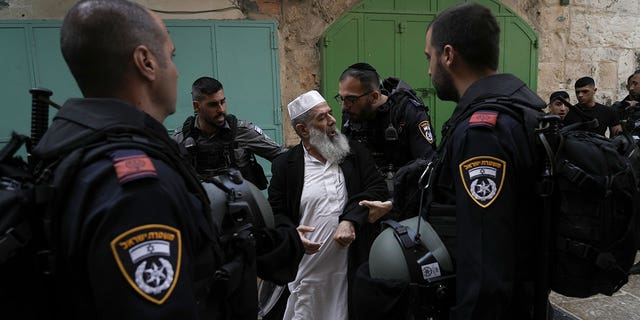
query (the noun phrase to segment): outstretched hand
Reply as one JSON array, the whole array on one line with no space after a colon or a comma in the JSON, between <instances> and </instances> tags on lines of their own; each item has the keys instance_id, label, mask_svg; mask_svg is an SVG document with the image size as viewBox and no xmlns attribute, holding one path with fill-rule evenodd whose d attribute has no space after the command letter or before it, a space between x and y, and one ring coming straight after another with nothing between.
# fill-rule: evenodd
<instances>
[{"instance_id":1,"label":"outstretched hand","mask_svg":"<svg viewBox=\"0 0 640 320\"><path fill-rule=\"evenodd\" d=\"M383 202L379 201L375 201L363 200L359 202L359 206L365 206L369 209L368 222L373 223L388 213L392 209L393 205L391 201L385 201Z\"/></svg>"},{"instance_id":2,"label":"outstretched hand","mask_svg":"<svg viewBox=\"0 0 640 320\"><path fill-rule=\"evenodd\" d=\"M318 252L320 247L323 244L320 242L314 242L308 239L304 236L305 233L312 232L316 229L313 227L303 225L299 225L296 229L299 235L305 249L305 253L308 254L314 254Z\"/></svg>"}]
</instances>

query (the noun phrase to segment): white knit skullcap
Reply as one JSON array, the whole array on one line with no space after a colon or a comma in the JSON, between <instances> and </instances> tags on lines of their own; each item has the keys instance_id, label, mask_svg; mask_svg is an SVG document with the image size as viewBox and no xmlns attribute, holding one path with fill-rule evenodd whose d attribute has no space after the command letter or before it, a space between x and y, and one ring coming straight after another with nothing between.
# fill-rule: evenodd
<instances>
[{"instance_id":1,"label":"white knit skullcap","mask_svg":"<svg viewBox=\"0 0 640 320\"><path fill-rule=\"evenodd\" d=\"M309 110L321 103L326 102L320 93L315 90L311 90L301 95L288 104L288 110L291 120L295 119Z\"/></svg>"}]
</instances>

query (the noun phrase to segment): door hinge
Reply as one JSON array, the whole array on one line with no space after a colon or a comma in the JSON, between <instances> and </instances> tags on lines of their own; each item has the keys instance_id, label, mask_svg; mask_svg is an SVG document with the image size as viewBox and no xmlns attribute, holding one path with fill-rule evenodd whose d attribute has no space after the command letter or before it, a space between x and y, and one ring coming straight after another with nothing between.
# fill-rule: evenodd
<instances>
[{"instance_id":1,"label":"door hinge","mask_svg":"<svg viewBox=\"0 0 640 320\"><path fill-rule=\"evenodd\" d=\"M271 31L271 49L278 49L278 33L274 31Z\"/></svg>"},{"instance_id":2,"label":"door hinge","mask_svg":"<svg viewBox=\"0 0 640 320\"><path fill-rule=\"evenodd\" d=\"M329 36L325 36L322 41L323 41L323 45L326 47L330 46L330 44L332 41Z\"/></svg>"}]
</instances>

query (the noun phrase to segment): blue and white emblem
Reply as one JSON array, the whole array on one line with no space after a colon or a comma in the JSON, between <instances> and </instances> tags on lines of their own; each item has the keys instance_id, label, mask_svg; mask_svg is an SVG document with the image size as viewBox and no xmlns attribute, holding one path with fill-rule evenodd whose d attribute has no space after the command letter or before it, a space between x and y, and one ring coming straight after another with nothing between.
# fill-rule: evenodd
<instances>
[{"instance_id":1,"label":"blue and white emblem","mask_svg":"<svg viewBox=\"0 0 640 320\"><path fill-rule=\"evenodd\" d=\"M123 275L132 288L146 299L157 304L163 304L170 295L177 282L181 263L181 238L179 230L165 225L145 225L128 230L111 241L111 248L115 259Z\"/></svg>"},{"instance_id":2,"label":"blue and white emblem","mask_svg":"<svg viewBox=\"0 0 640 320\"><path fill-rule=\"evenodd\" d=\"M506 166L506 162L498 158L487 156L480 156L471 158L462 162L459 166L461 178L466 191L473 201L483 208L490 206L499 196L504 180Z\"/></svg>"}]
</instances>

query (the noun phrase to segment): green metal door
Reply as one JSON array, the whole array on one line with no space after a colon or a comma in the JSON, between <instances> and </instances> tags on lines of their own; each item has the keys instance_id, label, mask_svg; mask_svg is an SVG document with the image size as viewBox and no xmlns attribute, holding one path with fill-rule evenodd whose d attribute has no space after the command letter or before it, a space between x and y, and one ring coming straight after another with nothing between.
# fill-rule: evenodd
<instances>
[{"instance_id":1,"label":"green metal door","mask_svg":"<svg viewBox=\"0 0 640 320\"><path fill-rule=\"evenodd\" d=\"M437 13L464 0L443 0L433 1L411 0L365 0L346 13L326 30L321 40L322 62L322 92L327 97L332 97L337 94L339 74L349 65L359 61L364 61L373 65L383 78L391 76L400 77L414 87L430 109L436 132L440 132L442 125L450 116L456 103L438 100L427 71L428 66L424 53L426 27ZM529 26L504 5L495 0L479 0L491 9L497 17L502 29L500 47L501 57L499 68L500 72L513 73L527 83L532 89L536 91L537 71L537 37ZM335 114L341 116L340 107L332 98L328 100Z\"/></svg>"},{"instance_id":2,"label":"green metal door","mask_svg":"<svg viewBox=\"0 0 640 320\"><path fill-rule=\"evenodd\" d=\"M200 20L171 20L166 23L176 47L175 63L179 72L177 108L176 113L165 120L164 125L170 130L180 127L185 118L193 113L191 94L191 85L196 78L203 76L213 76L223 83L228 101L228 112L236 114L239 118L257 123L275 141L282 142L281 110L278 63L277 26L273 21L222 21ZM54 93L52 100L61 104L68 98L82 96L60 53L59 42L60 21L0 21L0 40L3 45L0 51L0 95L3 99L0 103L0 146L8 141L11 131L30 134L30 103L29 88L39 86L51 89ZM265 159L259 159L266 171L270 173L270 165ZM52 108L51 117L56 112Z\"/></svg>"}]
</instances>

